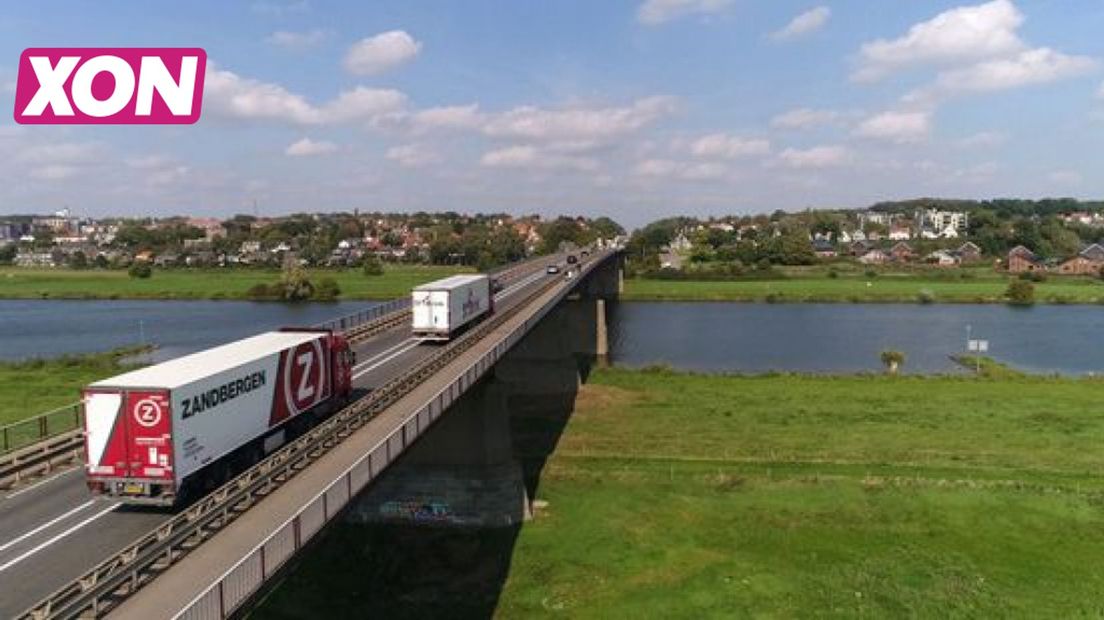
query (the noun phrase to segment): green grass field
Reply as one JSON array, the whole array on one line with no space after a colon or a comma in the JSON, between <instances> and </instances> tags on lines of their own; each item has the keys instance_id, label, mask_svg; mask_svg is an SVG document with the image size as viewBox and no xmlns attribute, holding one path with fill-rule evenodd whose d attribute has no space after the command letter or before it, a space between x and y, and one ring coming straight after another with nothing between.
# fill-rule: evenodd
<instances>
[{"instance_id":1,"label":"green grass field","mask_svg":"<svg viewBox=\"0 0 1104 620\"><path fill-rule=\"evenodd\" d=\"M353 617L374 607L356 593L387 592L396 612L433 609L459 617L488 593L468 590L482 564L467 558L493 548L511 552L504 589L490 594L495 618L557 618L934 617L988 618L1099 617L1104 613L1104 571L1098 568L1104 524L1104 411L1097 405L1104 381L1001 374L988 376L711 376L655 370L606 369L593 372L576 400L576 410L544 470L536 499L547 503L513 540L498 540L493 532L452 536L441 550L409 550L417 531L408 529L396 543L395 530L339 526L254 616L260 618L300 618L316 613ZM429 574L448 564L470 567L456 574L457 586L440 586ZM400 543L407 553L380 551ZM362 554L389 558L370 563Z\"/></svg>"},{"instance_id":2,"label":"green grass field","mask_svg":"<svg viewBox=\"0 0 1104 620\"><path fill-rule=\"evenodd\" d=\"M851 302L919 302L922 295L929 297L926 301L938 303L1000 303L1005 301L1004 295L1009 281L1007 277L992 275L969 279L938 277L922 274L883 274L868 279L861 274L841 274L837 279L822 275L804 274L776 280L702 281L655 280L638 278L626 280L623 300L696 301ZM1104 280L1070 277L1051 277L1048 281L1035 284L1035 300L1041 303L1104 303Z\"/></svg>"},{"instance_id":3,"label":"green grass field","mask_svg":"<svg viewBox=\"0 0 1104 620\"><path fill-rule=\"evenodd\" d=\"M244 299L249 288L259 283L270 284L280 277L279 270L239 269L156 269L150 279L136 279L119 270L86 270L2 268L0 272L0 298L42 299ZM330 269L309 271L312 282L328 276L334 278L340 286L342 299L390 299L406 295L413 286L458 272L458 267L410 266L388 266L382 276L365 276L359 269L337 270Z\"/></svg>"},{"instance_id":4,"label":"green grass field","mask_svg":"<svg viewBox=\"0 0 1104 620\"><path fill-rule=\"evenodd\" d=\"M80 399L80 389L91 382L123 372L138 366L123 360L140 349L122 349L111 352L18 362L0 362L0 426L18 422L76 402ZM10 429L8 435L9 447L37 438L38 428L29 426ZM66 409L49 416L50 430L70 428L74 421L70 410ZM0 442L0 451L6 449Z\"/></svg>"}]
</instances>

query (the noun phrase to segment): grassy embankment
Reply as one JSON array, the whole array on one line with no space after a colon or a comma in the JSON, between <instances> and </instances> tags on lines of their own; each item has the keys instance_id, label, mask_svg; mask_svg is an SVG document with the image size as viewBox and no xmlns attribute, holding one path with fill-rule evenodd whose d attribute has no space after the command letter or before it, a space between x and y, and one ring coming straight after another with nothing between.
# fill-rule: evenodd
<instances>
[{"instance_id":1,"label":"grassy embankment","mask_svg":"<svg viewBox=\"0 0 1104 620\"><path fill-rule=\"evenodd\" d=\"M77 402L80 397L80 389L91 382L135 368L139 366L126 359L144 350L136 347L101 353L14 362L0 362L0 426L17 422ZM50 416L50 429L71 427L73 419L68 409ZM37 429L20 427L9 431L9 443L21 443L37 434Z\"/></svg>"},{"instance_id":2,"label":"grassy embankment","mask_svg":"<svg viewBox=\"0 0 1104 620\"><path fill-rule=\"evenodd\" d=\"M623 300L698 301L865 302L1003 303L1010 276L985 268L944 269L918 268L907 271L878 270L873 278L863 270L838 268L835 277L830 277L828 267L782 269L783 278L716 281L626 279ZM1104 303L1104 281L1091 277L1050 276L1047 281L1035 283L1035 300L1041 303Z\"/></svg>"},{"instance_id":3,"label":"grassy embankment","mask_svg":"<svg viewBox=\"0 0 1104 620\"><path fill-rule=\"evenodd\" d=\"M495 615L502 618L909 617L1098 617L1103 611L1104 571L1095 568L1104 549L1104 478L1104 415L1097 403L1104 383L1087 379L1059 379L1006 374L997 378L768 375L741 377L616 370L597 370L580 393L572 419L543 475L538 497L549 504L521 529ZM341 548L313 555L257 617L357 616L363 554L372 554L351 526L340 526L332 535ZM441 596L424 588L406 597Z\"/></svg>"},{"instance_id":4,"label":"grassy embankment","mask_svg":"<svg viewBox=\"0 0 1104 620\"><path fill-rule=\"evenodd\" d=\"M270 284L280 279L280 270L243 269L154 269L152 277L145 279L132 278L123 270L85 270L2 268L0 272L0 298L44 299L245 299L249 288L259 283ZM404 266L387 266L382 276L367 276L359 269L338 270L334 269L309 270L310 279L316 283L324 277L335 278L341 290L340 299L390 299L406 295L413 286L458 272L459 268L436 266Z\"/></svg>"}]
</instances>

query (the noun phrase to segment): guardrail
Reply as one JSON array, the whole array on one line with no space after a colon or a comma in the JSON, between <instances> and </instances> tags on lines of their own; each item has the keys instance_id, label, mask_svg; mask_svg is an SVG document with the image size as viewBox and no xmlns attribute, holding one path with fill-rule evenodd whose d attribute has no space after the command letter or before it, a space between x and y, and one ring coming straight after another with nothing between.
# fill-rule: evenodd
<instances>
[{"instance_id":1,"label":"guardrail","mask_svg":"<svg viewBox=\"0 0 1104 620\"><path fill-rule=\"evenodd\" d=\"M82 421L81 403L77 402L10 424L0 426L0 457L9 453L83 426Z\"/></svg>"},{"instance_id":2,"label":"guardrail","mask_svg":"<svg viewBox=\"0 0 1104 620\"><path fill-rule=\"evenodd\" d=\"M363 324L380 318L391 313L409 308L410 304L409 296L380 304L359 312L347 315L317 324L314 327L339 331L345 331Z\"/></svg>"},{"instance_id":3,"label":"guardrail","mask_svg":"<svg viewBox=\"0 0 1104 620\"><path fill-rule=\"evenodd\" d=\"M48 473L56 467L68 464L75 460L82 459L84 455L83 428L77 428L31 445L0 456L0 488L7 488L29 477Z\"/></svg>"},{"instance_id":4,"label":"guardrail","mask_svg":"<svg viewBox=\"0 0 1104 620\"><path fill-rule=\"evenodd\" d=\"M509 310L496 315L364 398L357 401L147 534L19 616L26 619L71 618L89 613L98 616L108 611L274 490L472 346L561 280L551 279ZM379 447L368 454L369 477L356 487L361 488L369 481L447 408L446 399L439 394L436 406L433 401L411 417L386 441L386 459L379 453ZM345 491L334 490L336 481L320 494L322 513L308 513L309 505L297 514L294 528L295 548L275 547L269 552L282 563L328 519L329 501L344 505L352 495L352 477ZM496 346L494 358L480 357L476 374L472 374L473 366L447 388L449 404L480 376L548 311L545 307L513 333ZM228 591L223 578L218 581L220 614L229 613L248 596L247 581L241 581L241 589ZM229 595L234 604L224 605ZM364 470L357 470L356 476L364 476ZM345 474L353 476L353 467ZM394 439L401 430L401 440Z\"/></svg>"}]
</instances>

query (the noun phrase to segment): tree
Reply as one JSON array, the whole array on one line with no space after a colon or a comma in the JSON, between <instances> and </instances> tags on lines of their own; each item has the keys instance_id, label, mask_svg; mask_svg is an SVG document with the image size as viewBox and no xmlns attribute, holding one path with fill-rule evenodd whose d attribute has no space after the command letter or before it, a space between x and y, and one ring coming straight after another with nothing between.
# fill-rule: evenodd
<instances>
[{"instance_id":1,"label":"tree","mask_svg":"<svg viewBox=\"0 0 1104 620\"><path fill-rule=\"evenodd\" d=\"M322 279L314 291L315 298L322 301L329 301L336 300L341 294L340 288L336 281L332 278L327 277Z\"/></svg>"},{"instance_id":2,"label":"tree","mask_svg":"<svg viewBox=\"0 0 1104 620\"><path fill-rule=\"evenodd\" d=\"M378 276L383 275L384 271L383 265L377 256L373 254L367 254L363 260L362 269L365 276Z\"/></svg>"},{"instance_id":3,"label":"tree","mask_svg":"<svg viewBox=\"0 0 1104 620\"><path fill-rule=\"evenodd\" d=\"M295 259L285 261L279 285L281 289L283 299L289 301L303 301L311 298L314 292L314 287L309 280L307 272Z\"/></svg>"},{"instance_id":4,"label":"tree","mask_svg":"<svg viewBox=\"0 0 1104 620\"><path fill-rule=\"evenodd\" d=\"M18 251L16 245L12 244L0 246L0 264L11 264L14 260Z\"/></svg>"},{"instance_id":5,"label":"tree","mask_svg":"<svg viewBox=\"0 0 1104 620\"><path fill-rule=\"evenodd\" d=\"M76 251L69 257L69 264L72 269L82 270L88 268L88 261L86 255L81 251Z\"/></svg>"},{"instance_id":6,"label":"tree","mask_svg":"<svg viewBox=\"0 0 1104 620\"><path fill-rule=\"evenodd\" d=\"M894 375L898 373L899 367L905 362L905 356L903 352L892 350L884 350L880 355L880 359L887 369L887 372Z\"/></svg>"},{"instance_id":7,"label":"tree","mask_svg":"<svg viewBox=\"0 0 1104 620\"><path fill-rule=\"evenodd\" d=\"M1034 304L1034 297L1035 287L1031 282L1017 279L1010 282L1006 290L1005 294L1009 301L1009 304L1017 306L1029 306Z\"/></svg>"},{"instance_id":8,"label":"tree","mask_svg":"<svg viewBox=\"0 0 1104 620\"><path fill-rule=\"evenodd\" d=\"M109 267L109 262L104 254L97 254L93 260L94 266L98 269L105 269Z\"/></svg>"},{"instance_id":9,"label":"tree","mask_svg":"<svg viewBox=\"0 0 1104 620\"><path fill-rule=\"evenodd\" d=\"M150 265L147 261L134 261L128 270L129 276L133 278L144 279L150 278L152 274L152 269Z\"/></svg>"}]
</instances>

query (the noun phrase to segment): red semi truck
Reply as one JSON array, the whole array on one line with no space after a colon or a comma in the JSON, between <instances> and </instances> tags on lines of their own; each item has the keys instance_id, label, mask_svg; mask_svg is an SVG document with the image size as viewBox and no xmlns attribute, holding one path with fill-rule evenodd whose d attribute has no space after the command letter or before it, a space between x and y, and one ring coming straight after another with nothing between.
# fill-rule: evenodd
<instances>
[{"instance_id":1,"label":"red semi truck","mask_svg":"<svg viewBox=\"0 0 1104 620\"><path fill-rule=\"evenodd\" d=\"M287 329L262 334L92 383L83 392L87 483L94 493L113 496L127 503L171 505L208 491L311 426L316 419L344 405L351 392L351 370L355 361L345 337L328 330Z\"/></svg>"}]
</instances>

